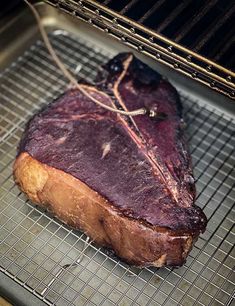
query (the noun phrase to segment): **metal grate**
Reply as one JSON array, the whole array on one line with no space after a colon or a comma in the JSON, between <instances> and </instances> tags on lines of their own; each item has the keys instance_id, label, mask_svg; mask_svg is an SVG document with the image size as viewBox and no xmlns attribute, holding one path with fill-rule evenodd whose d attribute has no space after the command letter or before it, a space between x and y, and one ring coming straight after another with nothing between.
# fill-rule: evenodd
<instances>
[{"instance_id":1,"label":"metal grate","mask_svg":"<svg viewBox=\"0 0 235 306\"><path fill-rule=\"evenodd\" d=\"M123 0L119 1L111 0L109 1L99 0L99 2L116 11L173 40L217 62L227 68L234 71L235 67L234 48L234 30L235 6L234 1L214 0L206 0L190 1L182 0L178 1L166 0L152 0L148 1L134 0Z\"/></svg>"},{"instance_id":2,"label":"metal grate","mask_svg":"<svg viewBox=\"0 0 235 306\"><path fill-rule=\"evenodd\" d=\"M183 305L231 305L234 287L233 281L234 249L234 213L233 206L235 195L234 184L235 174L233 169L235 162L234 148L235 144L234 132L235 120L206 105L202 105L200 101L195 101L185 92L180 93L185 109L185 116L193 160L198 192L197 205L203 208L209 220L207 230L198 240L185 265L178 269L165 268L158 270L153 268L141 269L130 267L94 244L86 242L86 236L81 232L72 230L40 209L32 205L18 189L12 178L12 164L15 158L16 148L27 120L39 109L65 90L67 86L65 81L51 60L41 41L37 42L6 70L1 75L0 135L2 139L0 145L0 240L0 270L49 304L64 305ZM112 55L66 32L58 30L50 33L51 41L62 59L74 71L79 63L83 66L78 76L92 82L97 67ZM79 258L83 259L77 265L60 271L64 265L75 263ZM54 282L49 286L52 280L59 274Z\"/></svg>"},{"instance_id":3,"label":"metal grate","mask_svg":"<svg viewBox=\"0 0 235 306\"><path fill-rule=\"evenodd\" d=\"M234 26L222 23L228 19L230 23L233 21L232 16L235 8L232 3L227 1L220 10L221 3L216 0L206 1L202 0L198 1L184 1L180 5L176 5L175 1L166 0L150 1L143 2L138 0L128 1L127 0L115 1L107 0L102 3L94 0L47 0L45 1L62 11L86 22L101 30L119 40L123 43L156 60L208 86L214 90L224 94L235 100L235 72L220 64L199 52L199 44L203 46L207 39L211 38L208 50L214 52L217 60L221 51L223 55L224 47L232 46L230 51L224 57L233 65L233 48L234 36L233 38ZM164 29L165 22L173 22L172 30L175 36L170 38L155 27L150 27L147 20L152 20L153 25L156 23ZM216 24L212 23L215 14L207 18L214 6L218 5L217 12ZM195 48L190 44L185 47L182 40L187 36L189 41L198 43ZM198 42L198 38L191 34L191 28L194 32L196 26L196 33L202 33L200 43ZM176 16L180 12L180 8L187 10L182 15ZM173 17L169 18L168 13L173 9ZM218 37L213 37L216 32ZM208 30L207 28L208 23L210 25ZM187 7L191 5L191 10Z\"/></svg>"}]
</instances>

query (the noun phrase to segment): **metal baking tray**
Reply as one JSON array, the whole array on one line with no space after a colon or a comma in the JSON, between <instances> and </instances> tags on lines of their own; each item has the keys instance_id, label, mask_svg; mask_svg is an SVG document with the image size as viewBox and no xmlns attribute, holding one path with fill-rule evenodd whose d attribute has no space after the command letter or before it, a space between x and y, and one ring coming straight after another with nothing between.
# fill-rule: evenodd
<instances>
[{"instance_id":1,"label":"metal baking tray","mask_svg":"<svg viewBox=\"0 0 235 306\"><path fill-rule=\"evenodd\" d=\"M224 97L162 65L138 53L135 54L168 78L178 88L184 107L184 114L187 125L187 132L193 161L197 190L197 205L202 207L209 220L207 230L198 240L183 267L177 269L169 268L158 269L154 268L137 269L126 264L93 243L87 241L86 235L79 231L75 231L61 223L43 210L31 204L15 185L12 175L12 164L14 160L17 146L26 123L33 114L64 91L69 85L53 62L40 38L34 19L26 8L0 28L0 38L2 49L0 57L0 200L0 293L17 305L135 305L211 305L233 305L234 279L233 269L234 263L234 191L235 139L234 104ZM82 65L77 79L84 78L92 82L98 66L116 53L129 49L91 26L61 13L44 3L37 6L49 36L57 53L71 71L75 71L77 66Z\"/></svg>"}]
</instances>

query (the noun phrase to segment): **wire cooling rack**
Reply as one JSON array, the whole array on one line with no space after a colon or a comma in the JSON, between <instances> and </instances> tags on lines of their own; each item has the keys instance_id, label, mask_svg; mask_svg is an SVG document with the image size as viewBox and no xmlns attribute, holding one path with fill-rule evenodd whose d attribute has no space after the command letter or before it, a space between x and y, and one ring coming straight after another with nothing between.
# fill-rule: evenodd
<instances>
[{"instance_id":1,"label":"wire cooling rack","mask_svg":"<svg viewBox=\"0 0 235 306\"><path fill-rule=\"evenodd\" d=\"M233 207L235 196L234 184L235 176L233 168L235 164L235 139L234 134L235 120L208 105L203 105L182 92L181 96L184 107L187 129L194 167L194 173L197 180L197 205L202 207L209 220L206 232L201 235L189 256L186 264L178 269L167 268L159 269L154 268L138 269L129 266L104 250L87 241L83 233L70 229L41 209L31 204L15 185L12 176L12 164L15 158L16 150L26 122L39 109L64 91L69 86L54 65L41 41L37 41L1 75L0 104L0 228L0 270L9 276L48 304L65 305L166 305L170 306L179 305L233 305L234 277L233 271L234 259L234 212ZM112 55L66 32L58 30L50 33L50 37L57 52L69 68L74 72L80 63L79 77L92 82L98 66L104 62Z\"/></svg>"}]
</instances>

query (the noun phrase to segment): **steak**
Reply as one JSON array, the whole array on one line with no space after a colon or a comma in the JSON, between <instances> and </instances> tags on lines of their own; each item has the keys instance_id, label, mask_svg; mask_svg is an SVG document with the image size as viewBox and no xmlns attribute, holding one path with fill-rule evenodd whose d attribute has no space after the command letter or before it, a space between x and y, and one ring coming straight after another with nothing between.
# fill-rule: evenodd
<instances>
[{"instance_id":1,"label":"steak","mask_svg":"<svg viewBox=\"0 0 235 306\"><path fill-rule=\"evenodd\" d=\"M78 89L71 89L33 117L28 124L20 144L14 168L15 180L31 200L50 210L62 221L75 228L84 230L94 241L115 251L117 255L129 263L139 266L153 265L158 267L166 265L177 266L182 265L199 234L205 230L207 220L201 209L195 205L195 187L190 156L184 134L184 123L182 117L182 106L176 89L158 73L129 53L121 53L112 59L99 70L95 85L81 84L89 95L109 106L130 111L143 107L156 112L156 117L152 118L146 115L131 117L120 115L98 106Z\"/></svg>"}]
</instances>

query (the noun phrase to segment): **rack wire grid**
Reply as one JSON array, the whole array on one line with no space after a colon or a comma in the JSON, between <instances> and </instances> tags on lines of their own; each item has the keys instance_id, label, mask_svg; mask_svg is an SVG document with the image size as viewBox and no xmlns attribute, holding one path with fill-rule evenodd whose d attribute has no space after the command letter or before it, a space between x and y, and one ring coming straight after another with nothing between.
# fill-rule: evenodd
<instances>
[{"instance_id":1,"label":"rack wire grid","mask_svg":"<svg viewBox=\"0 0 235 306\"><path fill-rule=\"evenodd\" d=\"M172 40L208 58L233 71L234 71L234 51L233 27L235 12L235 4L233 1L213 0L201 0L197 1L187 0L189 1L181 0L176 1L168 0L150 0L145 2L140 0L97 0L97 2L102 4L118 13L136 21L146 27L151 29ZM53 0L48 1L55 2Z\"/></svg>"},{"instance_id":2,"label":"rack wire grid","mask_svg":"<svg viewBox=\"0 0 235 306\"><path fill-rule=\"evenodd\" d=\"M198 240L191 252L185 265L177 269L169 268L152 268L138 269L127 265L105 250L86 240L85 234L74 230L61 223L43 210L31 204L15 185L12 175L12 165L15 158L17 146L28 119L43 106L67 89L68 84L52 61L42 42L38 40L1 74L0 107L0 184L0 243L0 270L47 303L58 305L167 305L171 306L178 305L232 305L234 285L233 280L234 250L234 213L233 206L235 195L234 185L235 145L234 132L235 120L216 109L192 99L184 92L180 93L184 109L188 135L194 167L194 173L197 180L197 205L203 209L209 221L206 231ZM57 30L50 33L50 38L56 51L64 62L74 72L78 64L83 65L78 76L92 82L97 67L113 55L67 32Z\"/></svg>"}]
</instances>

